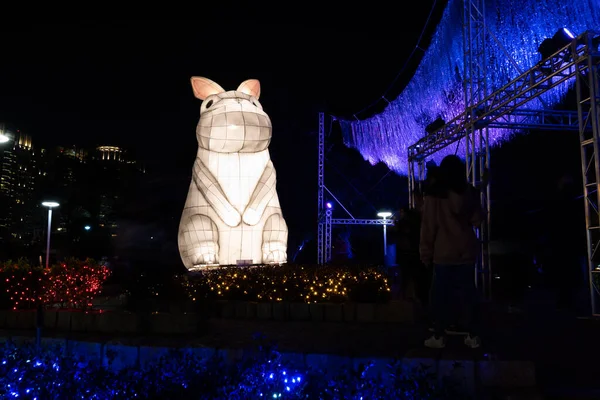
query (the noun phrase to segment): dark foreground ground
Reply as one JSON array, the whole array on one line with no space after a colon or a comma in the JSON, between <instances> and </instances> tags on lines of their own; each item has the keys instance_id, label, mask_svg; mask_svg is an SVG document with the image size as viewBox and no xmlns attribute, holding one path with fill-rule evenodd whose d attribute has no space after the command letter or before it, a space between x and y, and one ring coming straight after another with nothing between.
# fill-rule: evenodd
<instances>
[{"instance_id":1,"label":"dark foreground ground","mask_svg":"<svg viewBox=\"0 0 600 400\"><path fill-rule=\"evenodd\" d=\"M259 333L274 341L282 352L340 355L338 356L395 358L417 353L424 358L511 360L531 361L535 364L536 380L539 392L547 399L600 399L600 320L578 317L573 314L557 312L544 301L526 301L519 312L508 312L504 305L487 303L483 311L483 348L476 350L466 349L462 342L462 336L450 335L447 348L441 351L435 351L423 348L423 341L430 333L426 322L411 324L377 323L344 323L243 320L209 320L204 334L179 338L158 337L134 338L137 342L162 346L190 344L219 348L245 348L253 344L255 336ZM72 339L107 341L107 338L95 334L70 334ZM17 332L0 332L0 336L15 336Z\"/></svg>"},{"instance_id":2,"label":"dark foreground ground","mask_svg":"<svg viewBox=\"0 0 600 400\"><path fill-rule=\"evenodd\" d=\"M214 346L244 346L250 344L254 333L261 332L276 342L281 350L308 353L328 353L356 357L401 357L417 349L422 356L444 358L446 352L450 358L484 358L502 360L526 360L535 362L537 384L541 392L548 398L576 399L581 398L600 399L600 320L582 319L571 315L548 311L544 308L533 306L520 313L507 313L504 308L488 305L484 314L485 328L483 348L477 351L466 349L462 342L463 336L450 336L447 347L440 352L423 349L423 340L429 334L426 324L403 325L399 324L361 324L255 321L212 321L210 336Z\"/></svg>"}]
</instances>

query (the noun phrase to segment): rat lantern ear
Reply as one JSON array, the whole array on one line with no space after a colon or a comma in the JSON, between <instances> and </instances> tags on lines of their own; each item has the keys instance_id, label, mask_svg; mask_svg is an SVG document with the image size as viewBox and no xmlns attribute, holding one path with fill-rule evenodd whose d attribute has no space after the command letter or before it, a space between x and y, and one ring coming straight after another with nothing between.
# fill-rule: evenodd
<instances>
[{"instance_id":1,"label":"rat lantern ear","mask_svg":"<svg viewBox=\"0 0 600 400\"><path fill-rule=\"evenodd\" d=\"M237 91L253 96L257 99L259 99L261 90L260 86L260 82L256 79L250 79L241 83L238 88Z\"/></svg>"},{"instance_id":2,"label":"rat lantern ear","mask_svg":"<svg viewBox=\"0 0 600 400\"><path fill-rule=\"evenodd\" d=\"M207 78L201 77L192 77L191 82L193 89L195 97L201 100L205 100L209 96L225 92L225 91L220 85L213 81Z\"/></svg>"}]
</instances>

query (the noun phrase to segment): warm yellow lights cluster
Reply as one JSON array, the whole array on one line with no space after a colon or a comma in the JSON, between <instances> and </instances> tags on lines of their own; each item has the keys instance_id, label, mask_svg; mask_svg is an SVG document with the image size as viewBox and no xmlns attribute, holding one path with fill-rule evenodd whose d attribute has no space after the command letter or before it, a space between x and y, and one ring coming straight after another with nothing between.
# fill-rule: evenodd
<instances>
[{"instance_id":1,"label":"warm yellow lights cluster","mask_svg":"<svg viewBox=\"0 0 600 400\"><path fill-rule=\"evenodd\" d=\"M343 302L352 299L353 290L358 289L362 292L368 287L374 296L386 295L390 290L387 278L377 269L370 268L362 270L354 270L337 267L310 267L300 266L233 268L225 268L205 272L196 279L186 279L183 284L189 297L194 301L212 294L218 298L230 300L241 300L267 302L303 302L307 303L328 302Z\"/></svg>"}]
</instances>

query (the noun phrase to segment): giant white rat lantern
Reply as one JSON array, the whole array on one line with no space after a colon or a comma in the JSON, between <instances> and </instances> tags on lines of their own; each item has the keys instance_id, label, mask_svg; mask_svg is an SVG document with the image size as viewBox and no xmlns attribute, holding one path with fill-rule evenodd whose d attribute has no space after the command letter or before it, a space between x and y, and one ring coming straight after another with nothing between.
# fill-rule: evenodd
<instances>
[{"instance_id":1,"label":"giant white rat lantern","mask_svg":"<svg viewBox=\"0 0 600 400\"><path fill-rule=\"evenodd\" d=\"M195 270L211 265L230 265L244 263L265 264L286 262L288 230L282 214L276 189L276 173L268 151L272 130L271 122L258 100L260 95L260 82L254 79L246 80L234 91L225 91L221 86L207 78L193 76L191 80L194 95L202 101L196 133L199 146L193 168L192 179L180 223L178 238L179 251L184 264L188 270Z\"/></svg>"}]
</instances>

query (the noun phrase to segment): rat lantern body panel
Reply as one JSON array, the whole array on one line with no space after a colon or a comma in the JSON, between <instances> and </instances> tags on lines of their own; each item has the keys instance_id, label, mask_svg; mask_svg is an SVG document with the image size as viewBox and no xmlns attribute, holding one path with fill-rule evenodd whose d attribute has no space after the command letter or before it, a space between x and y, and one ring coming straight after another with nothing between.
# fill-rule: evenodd
<instances>
[{"instance_id":1,"label":"rat lantern body panel","mask_svg":"<svg viewBox=\"0 0 600 400\"><path fill-rule=\"evenodd\" d=\"M276 189L276 173L268 149L272 133L271 121L259 102L260 84L258 80L251 79L244 82L234 91L226 91L218 84L206 78L192 77L191 81L195 97L201 100L200 118L196 131L199 146L193 168L192 179L180 223L178 238L178 246L183 263L188 270L195 270L211 265L232 265L241 263L274 264L286 263L288 230L282 214Z\"/></svg>"}]
</instances>

